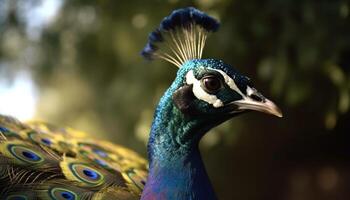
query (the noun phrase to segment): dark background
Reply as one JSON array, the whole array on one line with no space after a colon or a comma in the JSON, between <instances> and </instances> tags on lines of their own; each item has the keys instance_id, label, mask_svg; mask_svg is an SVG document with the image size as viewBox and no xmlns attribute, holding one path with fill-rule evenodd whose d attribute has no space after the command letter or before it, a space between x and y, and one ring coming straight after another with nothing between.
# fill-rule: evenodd
<instances>
[{"instance_id":1,"label":"dark background","mask_svg":"<svg viewBox=\"0 0 350 200\"><path fill-rule=\"evenodd\" d=\"M232 120L211 131L200 144L206 166L219 199L259 200L263 199L304 200L344 200L350 198L349 186L350 182L350 114L350 2L345 0L322 1L300 0L198 0L194 1L164 0L131 1L97 0L0 0L0 84L4 88L13 86L19 74L27 74L34 83L36 94L35 114L34 118L69 126L86 131L94 137L106 139L127 146L145 156L147 138L154 108L159 98L175 77L176 67L162 61L146 62L138 54L147 41L147 34L159 25L160 20L174 9L187 6L194 6L218 18L222 24L220 30L209 37L203 57L222 59L253 79L256 88L279 105L285 114L282 119L258 113L250 113ZM50 8L56 8L55 16L34 13L46 4L52 5L40 10L51 13ZM14 97L14 102L25 105L26 97Z\"/></svg>"}]
</instances>

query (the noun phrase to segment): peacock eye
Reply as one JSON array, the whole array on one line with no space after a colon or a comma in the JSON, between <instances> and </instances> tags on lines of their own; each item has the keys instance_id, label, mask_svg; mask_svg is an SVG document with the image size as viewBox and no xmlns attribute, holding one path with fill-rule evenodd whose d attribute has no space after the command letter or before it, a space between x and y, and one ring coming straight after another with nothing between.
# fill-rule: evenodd
<instances>
[{"instance_id":1,"label":"peacock eye","mask_svg":"<svg viewBox=\"0 0 350 200\"><path fill-rule=\"evenodd\" d=\"M209 76L207 76L202 79L202 85L205 87L203 87L206 91L210 93L214 93L218 91L221 87L222 86L221 81L220 79L215 76L211 75Z\"/></svg>"}]
</instances>

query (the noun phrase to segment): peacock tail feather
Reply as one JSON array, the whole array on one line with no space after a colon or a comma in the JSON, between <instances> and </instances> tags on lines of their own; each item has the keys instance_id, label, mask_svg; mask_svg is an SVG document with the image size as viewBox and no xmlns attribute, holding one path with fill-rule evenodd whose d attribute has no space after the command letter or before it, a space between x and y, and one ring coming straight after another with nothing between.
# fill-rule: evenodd
<instances>
[{"instance_id":1,"label":"peacock tail feather","mask_svg":"<svg viewBox=\"0 0 350 200\"><path fill-rule=\"evenodd\" d=\"M0 115L0 183L2 187L0 189L0 199L57 199L68 200L83 199L139 199L144 186L148 172L148 165L147 161L134 152L121 146L105 141L98 141L88 138L86 133L69 128L64 128L41 122L34 121L23 123L14 118L6 116Z\"/></svg>"},{"instance_id":2,"label":"peacock tail feather","mask_svg":"<svg viewBox=\"0 0 350 200\"><path fill-rule=\"evenodd\" d=\"M179 67L175 80L161 98L155 112L147 148L150 163L149 168L147 162L136 153L130 150L106 141L92 140L86 133L65 127L59 127L41 122L31 122L23 123L13 118L0 115L0 199L24 200L30 199L79 200L90 199L94 200L157 199L174 199L178 200L197 199L217 199L213 188L211 184L198 148L199 141L209 130L230 119L251 110L262 112L282 117L282 112L273 102L266 98L254 88L250 79L240 73L236 69L220 60L214 59L201 59L207 37L219 28L219 21L192 7L175 10L168 16L163 19L158 28L149 35L147 44L141 53L146 59L161 59L169 62Z\"/></svg>"}]
</instances>

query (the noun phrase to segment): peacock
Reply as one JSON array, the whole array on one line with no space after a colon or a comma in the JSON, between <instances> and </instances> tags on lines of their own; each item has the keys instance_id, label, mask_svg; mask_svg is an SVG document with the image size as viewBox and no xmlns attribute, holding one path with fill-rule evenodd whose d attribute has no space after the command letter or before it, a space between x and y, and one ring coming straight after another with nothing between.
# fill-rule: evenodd
<instances>
[{"instance_id":1,"label":"peacock","mask_svg":"<svg viewBox=\"0 0 350 200\"><path fill-rule=\"evenodd\" d=\"M201 139L210 129L240 114L253 110L262 112L282 117L280 109L271 101L266 98L254 88L250 78L239 73L236 69L220 60L214 59L202 59L202 53L208 36L219 29L219 22L212 17L192 7L175 10L161 21L160 25L149 35L147 44L140 54L148 60L162 59L178 67L176 78L171 85L165 92L156 108L148 142L148 162L143 158L133 151L107 141L98 141L88 137L86 133L67 127L61 127L46 123L34 121L24 123L12 117L0 115L0 199L11 200L51 199L58 200L73 200L94 199L118 200L135 199L150 200L157 199L184 200L193 199L208 200L217 199L205 169L198 146Z\"/></svg>"}]
</instances>

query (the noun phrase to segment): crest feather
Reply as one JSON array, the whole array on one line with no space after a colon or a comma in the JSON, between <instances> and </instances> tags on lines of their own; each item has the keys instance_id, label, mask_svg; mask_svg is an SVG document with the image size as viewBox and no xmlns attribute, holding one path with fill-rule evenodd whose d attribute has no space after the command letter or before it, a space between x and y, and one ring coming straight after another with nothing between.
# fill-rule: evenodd
<instances>
[{"instance_id":1,"label":"crest feather","mask_svg":"<svg viewBox=\"0 0 350 200\"><path fill-rule=\"evenodd\" d=\"M174 11L168 16L163 19L159 26L155 31L151 32L148 38L148 42L141 53L143 57L151 60L157 58L165 60L179 67L189 60L196 59L200 59L205 45L206 39L209 33L217 31L219 27L219 22L210 16L192 7L180 9Z\"/></svg>"}]
</instances>

